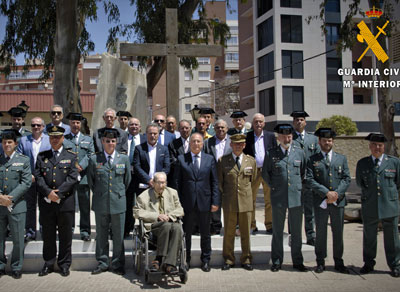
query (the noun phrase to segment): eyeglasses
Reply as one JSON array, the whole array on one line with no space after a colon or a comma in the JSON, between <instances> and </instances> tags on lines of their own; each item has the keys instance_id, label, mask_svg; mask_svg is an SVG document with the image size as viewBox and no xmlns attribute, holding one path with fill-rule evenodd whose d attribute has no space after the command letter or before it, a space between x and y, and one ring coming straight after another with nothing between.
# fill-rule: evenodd
<instances>
[{"instance_id":1,"label":"eyeglasses","mask_svg":"<svg viewBox=\"0 0 400 292\"><path fill-rule=\"evenodd\" d=\"M34 128L38 127L39 128L43 125L40 124L31 124L31 127Z\"/></svg>"},{"instance_id":2,"label":"eyeglasses","mask_svg":"<svg viewBox=\"0 0 400 292\"><path fill-rule=\"evenodd\" d=\"M154 120L154 122L158 123L159 122L164 123L166 121L164 120Z\"/></svg>"},{"instance_id":3,"label":"eyeglasses","mask_svg":"<svg viewBox=\"0 0 400 292\"><path fill-rule=\"evenodd\" d=\"M109 144L113 143L116 143L117 142L116 139L105 139L105 143Z\"/></svg>"},{"instance_id":4,"label":"eyeglasses","mask_svg":"<svg viewBox=\"0 0 400 292\"><path fill-rule=\"evenodd\" d=\"M59 116L63 113L60 111L53 111L52 110L51 115L55 116L53 115L59 115Z\"/></svg>"}]
</instances>

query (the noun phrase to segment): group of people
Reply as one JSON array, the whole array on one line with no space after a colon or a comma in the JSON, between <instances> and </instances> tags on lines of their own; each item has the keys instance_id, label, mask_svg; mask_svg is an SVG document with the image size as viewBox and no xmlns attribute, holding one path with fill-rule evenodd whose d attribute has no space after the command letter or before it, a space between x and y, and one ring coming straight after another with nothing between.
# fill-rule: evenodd
<instances>
[{"instance_id":1,"label":"group of people","mask_svg":"<svg viewBox=\"0 0 400 292\"><path fill-rule=\"evenodd\" d=\"M273 133L265 130L264 116L258 113L253 116L251 130L244 128L246 113L242 111L234 112L231 116L234 127L229 130L226 121L220 119L213 123L213 109L201 109L193 130L190 121L182 120L178 124L173 116L156 115L142 135L140 121L128 112L107 108L103 115L105 126L95 131L92 137L81 132L84 118L80 113L68 113L69 125L63 123L63 108L54 104L50 110L51 123L46 125L41 117L31 118L31 132L23 128L26 111L18 107L10 109L12 128L1 132L0 169L0 276L6 274L5 239L9 228L13 243L11 259L12 276L17 279L21 277L25 241L35 240L37 235L36 209L39 204L39 229L42 235L44 265L38 276L44 276L54 271L56 261L62 276L69 276L72 259L71 251L73 230L75 226L75 198L78 199L80 214L80 236L83 241L91 241L90 207L95 213L97 266L91 274L99 274L109 270L120 275L125 273L124 238L128 237L134 228L135 218L143 220L147 229L157 237L157 255L151 266L152 270L163 270L168 273L175 272L181 236L185 236L187 269L191 261L191 238L197 227L200 233L202 270L209 273L212 248L211 234L220 234L223 225L223 271L235 266L234 245L235 236L240 235L242 251L240 262L244 269L253 271L251 251L250 235L258 232L255 220L255 203L260 184L264 192L266 233L272 235L271 271L276 272L282 268L283 256L283 234L287 211L290 234L293 268L304 273L309 269L303 265L302 246L302 222L304 216L307 244L314 245L317 263L316 272L321 274L325 269L325 259L327 255L327 227L329 217L332 229L334 268L341 273L350 273L343 261L343 232L345 193L351 180L346 157L332 150L336 133L331 128L320 128L313 134L305 132L307 113L300 110L292 113L293 124L277 124ZM362 191L362 210L364 226L363 249L364 266L359 271L364 274L373 271L375 264L378 222L383 224L386 258L393 277L400 277L400 247L398 229L400 174L400 162L397 158L384 154L385 136L372 133L367 138L371 154L357 163L356 180ZM109 236L113 242L113 256L109 259ZM58 256L56 242L57 232L59 241ZM183 220L183 234L178 221ZM119 128L113 125L118 118Z\"/></svg>"}]
</instances>

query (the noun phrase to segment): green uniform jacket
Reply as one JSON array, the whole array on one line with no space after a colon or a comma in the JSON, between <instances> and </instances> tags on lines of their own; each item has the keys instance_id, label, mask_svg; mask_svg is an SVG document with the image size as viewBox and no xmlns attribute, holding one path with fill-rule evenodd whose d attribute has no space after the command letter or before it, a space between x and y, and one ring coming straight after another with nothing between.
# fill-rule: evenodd
<instances>
[{"instance_id":1,"label":"green uniform jacket","mask_svg":"<svg viewBox=\"0 0 400 292\"><path fill-rule=\"evenodd\" d=\"M296 132L293 135L293 140L300 148L304 150L306 157L307 161L312 155L319 153L320 152L320 148L318 142L318 137L317 137L311 133L305 132L304 139L302 140L301 141L300 136L298 136Z\"/></svg>"},{"instance_id":2,"label":"green uniform jacket","mask_svg":"<svg viewBox=\"0 0 400 292\"><path fill-rule=\"evenodd\" d=\"M400 185L400 161L398 158L384 154L381 164L377 170L376 170L371 156L365 157L358 161L356 169L356 179L357 185L361 188L362 192L361 201L362 199L362 213L363 217L369 217L381 219L398 216L398 201Z\"/></svg>"},{"instance_id":3,"label":"green uniform jacket","mask_svg":"<svg viewBox=\"0 0 400 292\"><path fill-rule=\"evenodd\" d=\"M346 206L345 193L349 186L351 181L347 160L345 156L335 152L332 152L331 162L328 164L323 154L319 153L311 156L307 164L306 181L307 186L312 189L313 193L320 198L319 205L325 199L328 191L336 191L338 194L337 206L342 207Z\"/></svg>"},{"instance_id":4,"label":"green uniform jacket","mask_svg":"<svg viewBox=\"0 0 400 292\"><path fill-rule=\"evenodd\" d=\"M129 157L116 151L111 168L103 151L92 155L90 158L87 173L88 184L93 192L92 203L92 210L96 212L112 215L122 213L126 211L126 191L128 188L131 178L130 164Z\"/></svg>"},{"instance_id":5,"label":"green uniform jacket","mask_svg":"<svg viewBox=\"0 0 400 292\"><path fill-rule=\"evenodd\" d=\"M257 168L255 159L249 155L243 154L243 155L240 171L238 168L232 154L227 154L219 159L217 166L219 188L222 199L222 206L225 212L249 212L253 211L253 206L252 183L254 183L257 173Z\"/></svg>"},{"instance_id":6,"label":"green uniform jacket","mask_svg":"<svg viewBox=\"0 0 400 292\"><path fill-rule=\"evenodd\" d=\"M301 199L302 181L305 175L306 163L306 158L304 152L300 147L293 143L292 142L288 156L285 156L279 145L271 149L266 153L262 171L262 177L267 182L271 189L271 205L273 206L291 208L301 206Z\"/></svg>"},{"instance_id":7,"label":"green uniform jacket","mask_svg":"<svg viewBox=\"0 0 400 292\"><path fill-rule=\"evenodd\" d=\"M87 171L86 171L89 164L89 160L90 156L94 153L94 146L93 139L89 136L84 135L80 133L77 143L75 141L71 133L65 136L65 139L70 141L72 144L72 151L76 152L78 156L78 162L79 166L81 166L83 170L79 174L81 178L79 184L83 185L87 185L88 184L86 175Z\"/></svg>"},{"instance_id":8,"label":"green uniform jacket","mask_svg":"<svg viewBox=\"0 0 400 292\"><path fill-rule=\"evenodd\" d=\"M27 211L26 203L24 195L27 191L31 185L32 177L30 166L30 162L28 157L22 154L15 152L14 156L7 162L4 154L0 154L0 192L13 197L12 200L13 201L12 212L13 214L22 213ZM6 206L0 206L0 213L9 212Z\"/></svg>"}]
</instances>

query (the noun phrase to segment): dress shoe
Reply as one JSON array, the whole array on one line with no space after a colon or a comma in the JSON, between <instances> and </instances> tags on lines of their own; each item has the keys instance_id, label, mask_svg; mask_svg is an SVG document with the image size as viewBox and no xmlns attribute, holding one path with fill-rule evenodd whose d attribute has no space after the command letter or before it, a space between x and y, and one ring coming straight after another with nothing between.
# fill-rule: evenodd
<instances>
[{"instance_id":1,"label":"dress shoe","mask_svg":"<svg viewBox=\"0 0 400 292\"><path fill-rule=\"evenodd\" d=\"M185 266L187 272L188 271L189 271L191 267L190 262L191 261L187 261L186 264L186 268Z\"/></svg>"},{"instance_id":2,"label":"dress shoe","mask_svg":"<svg viewBox=\"0 0 400 292\"><path fill-rule=\"evenodd\" d=\"M308 272L308 269L302 264L295 264L294 263L293 268L301 272Z\"/></svg>"},{"instance_id":3,"label":"dress shoe","mask_svg":"<svg viewBox=\"0 0 400 292\"><path fill-rule=\"evenodd\" d=\"M70 275L70 273L69 268L61 268L60 274L62 275L60 276L66 277Z\"/></svg>"},{"instance_id":4,"label":"dress shoe","mask_svg":"<svg viewBox=\"0 0 400 292\"><path fill-rule=\"evenodd\" d=\"M251 234L254 235L256 235L258 231L258 229L256 226L255 228L251 230Z\"/></svg>"},{"instance_id":5,"label":"dress shoe","mask_svg":"<svg viewBox=\"0 0 400 292\"><path fill-rule=\"evenodd\" d=\"M118 275L125 275L125 273L126 273L124 268L122 267L118 267L120 268L115 269L114 268L112 272Z\"/></svg>"},{"instance_id":6,"label":"dress shoe","mask_svg":"<svg viewBox=\"0 0 400 292\"><path fill-rule=\"evenodd\" d=\"M98 267L91 272L92 275L95 275L100 274L104 272L108 271L108 268L102 268L98 266Z\"/></svg>"},{"instance_id":7,"label":"dress shoe","mask_svg":"<svg viewBox=\"0 0 400 292\"><path fill-rule=\"evenodd\" d=\"M325 266L321 264L317 265L317 266L315 270L316 273L321 273L325 270Z\"/></svg>"},{"instance_id":8,"label":"dress shoe","mask_svg":"<svg viewBox=\"0 0 400 292\"><path fill-rule=\"evenodd\" d=\"M165 272L170 275L172 274L176 274L178 270L177 269L175 266L167 264L166 266L165 264Z\"/></svg>"},{"instance_id":9,"label":"dress shoe","mask_svg":"<svg viewBox=\"0 0 400 292\"><path fill-rule=\"evenodd\" d=\"M229 268L233 268L235 266L227 263L226 263L222 266L221 270L225 271L231 269Z\"/></svg>"},{"instance_id":10,"label":"dress shoe","mask_svg":"<svg viewBox=\"0 0 400 292\"><path fill-rule=\"evenodd\" d=\"M281 265L277 264L273 264L270 269L272 272L277 272L281 269Z\"/></svg>"},{"instance_id":11,"label":"dress shoe","mask_svg":"<svg viewBox=\"0 0 400 292\"><path fill-rule=\"evenodd\" d=\"M211 269L208 262L204 262L201 264L201 268L203 272L210 272Z\"/></svg>"},{"instance_id":12,"label":"dress shoe","mask_svg":"<svg viewBox=\"0 0 400 292\"><path fill-rule=\"evenodd\" d=\"M89 235L83 235L85 236L81 236L81 240L82 240L86 242L90 241L91 240Z\"/></svg>"},{"instance_id":13,"label":"dress shoe","mask_svg":"<svg viewBox=\"0 0 400 292\"><path fill-rule=\"evenodd\" d=\"M273 234L273 229L271 228L267 229L266 230L266 234L271 235Z\"/></svg>"},{"instance_id":14,"label":"dress shoe","mask_svg":"<svg viewBox=\"0 0 400 292\"><path fill-rule=\"evenodd\" d=\"M307 245L314 246L315 246L315 239L313 238L307 240Z\"/></svg>"},{"instance_id":15,"label":"dress shoe","mask_svg":"<svg viewBox=\"0 0 400 292\"><path fill-rule=\"evenodd\" d=\"M251 271L253 270L253 266L250 264L243 264L240 266L246 270Z\"/></svg>"},{"instance_id":16,"label":"dress shoe","mask_svg":"<svg viewBox=\"0 0 400 292\"><path fill-rule=\"evenodd\" d=\"M21 271L12 271L11 275L12 277L12 278L16 279L20 279L22 276Z\"/></svg>"},{"instance_id":17,"label":"dress shoe","mask_svg":"<svg viewBox=\"0 0 400 292\"><path fill-rule=\"evenodd\" d=\"M360 273L363 274L367 274L375 270L373 269L375 268L365 265L360 269Z\"/></svg>"},{"instance_id":18,"label":"dress shoe","mask_svg":"<svg viewBox=\"0 0 400 292\"><path fill-rule=\"evenodd\" d=\"M346 266L342 265L336 265L335 264L334 269L340 273L345 274L350 274L350 272L348 268Z\"/></svg>"},{"instance_id":19,"label":"dress shoe","mask_svg":"<svg viewBox=\"0 0 400 292\"><path fill-rule=\"evenodd\" d=\"M397 268L395 268L391 270L390 274L391 276L396 278L400 277L400 270Z\"/></svg>"},{"instance_id":20,"label":"dress shoe","mask_svg":"<svg viewBox=\"0 0 400 292\"><path fill-rule=\"evenodd\" d=\"M55 270L51 267L49 267L45 265L39 273L39 275L40 277L45 276L53 272Z\"/></svg>"},{"instance_id":21,"label":"dress shoe","mask_svg":"<svg viewBox=\"0 0 400 292\"><path fill-rule=\"evenodd\" d=\"M25 242L28 242L36 239L36 234L33 232L27 232L25 235L25 239L24 237Z\"/></svg>"}]
</instances>

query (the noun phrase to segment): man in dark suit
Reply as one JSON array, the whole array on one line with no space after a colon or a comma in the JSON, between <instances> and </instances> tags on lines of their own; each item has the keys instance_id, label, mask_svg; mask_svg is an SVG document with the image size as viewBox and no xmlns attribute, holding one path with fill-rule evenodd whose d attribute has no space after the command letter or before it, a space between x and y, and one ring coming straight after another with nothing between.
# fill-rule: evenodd
<instances>
[{"instance_id":1,"label":"man in dark suit","mask_svg":"<svg viewBox=\"0 0 400 292\"><path fill-rule=\"evenodd\" d=\"M133 165L134 165L134 172L137 180L136 183L136 195L138 195L146 189L150 187L154 187L153 178L155 172L164 172L168 175L170 168L170 160L168 150L168 148L158 143L159 128L157 124L153 123L146 126L146 136L147 142L138 145L135 149Z\"/></svg>"},{"instance_id":2,"label":"man in dark suit","mask_svg":"<svg viewBox=\"0 0 400 292\"><path fill-rule=\"evenodd\" d=\"M100 152L104 151L101 139L105 130L108 129L114 128L114 122L117 118L115 110L111 108L107 108L104 112L103 117L103 119L105 123L105 127L101 128L94 132L93 139L94 140L95 152ZM125 131L119 128L115 128L119 133L119 135L117 139L117 146L116 150L121 153L126 154L128 153L128 142L127 144L128 137L128 133Z\"/></svg>"},{"instance_id":3,"label":"man in dark suit","mask_svg":"<svg viewBox=\"0 0 400 292\"><path fill-rule=\"evenodd\" d=\"M252 125L254 130L247 133L246 142L246 146L244 150L244 153L255 158L258 170L253 187L253 205L252 224L251 228L255 233L257 230L255 216L255 207L256 199L260 183L262 184L264 194L265 210L265 220L264 222L267 234L272 234L272 211L270 193L270 189L267 183L261 177L265 154L268 149L278 146L276 140L274 133L264 130L265 124L265 120L264 115L260 113L256 113L253 117Z\"/></svg>"},{"instance_id":4,"label":"man in dark suit","mask_svg":"<svg viewBox=\"0 0 400 292\"><path fill-rule=\"evenodd\" d=\"M176 138L175 135L165 130L166 124L166 119L164 115L156 115L153 122L158 124L158 125L160 128L160 130L158 138L158 143L167 147L168 147L169 143L173 141Z\"/></svg>"},{"instance_id":5,"label":"man in dark suit","mask_svg":"<svg viewBox=\"0 0 400 292\"><path fill-rule=\"evenodd\" d=\"M190 149L189 144L189 139L192 127L191 126L190 122L186 120L181 120L179 124L179 127L180 137L172 141L168 146L171 165L170 169L170 173L168 175L168 184L170 187L173 183L174 169L177 159L179 155L187 153Z\"/></svg>"},{"instance_id":6,"label":"man in dark suit","mask_svg":"<svg viewBox=\"0 0 400 292\"><path fill-rule=\"evenodd\" d=\"M175 170L174 181L174 187L178 192L180 200L185 212L184 221L184 228L186 240L187 263L190 268L191 252L191 239L194 221L197 219L199 223L201 239L201 259L202 263L201 267L204 272L209 272L210 268L209 263L211 255L210 215L210 212L216 212L220 205L220 196L218 188L218 182L215 158L210 155L202 152L203 144L203 139L202 135L198 133L193 133L190 139L190 152L183 155L179 155Z\"/></svg>"},{"instance_id":7,"label":"man in dark suit","mask_svg":"<svg viewBox=\"0 0 400 292\"><path fill-rule=\"evenodd\" d=\"M220 158L225 155L232 153L232 149L230 145L231 143L229 136L227 135L228 129L227 123L221 119L215 123L214 127L216 134L212 137L204 141L204 152L213 156L216 164ZM221 207L219 210L211 214L211 234L219 234L222 227L221 216Z\"/></svg>"},{"instance_id":8,"label":"man in dark suit","mask_svg":"<svg viewBox=\"0 0 400 292\"><path fill-rule=\"evenodd\" d=\"M72 231L75 207L75 202L73 192L74 185L77 183L78 171L76 167L77 163L77 155L63 146L64 136L65 129L59 126L52 126L47 128L47 132L50 137L51 150L41 152L38 156L34 173L37 183L38 190L40 194L39 204L42 227L43 245L43 257L45 264L38 276L43 276L47 275L53 271L57 253L56 240L57 231L58 229L59 247L59 251L57 263L61 271L61 275L66 277L70 274L69 270L72 260Z\"/></svg>"},{"instance_id":9,"label":"man in dark suit","mask_svg":"<svg viewBox=\"0 0 400 292\"><path fill-rule=\"evenodd\" d=\"M59 105L53 105L51 108L50 113L50 117L52 121L52 122L46 125L44 132L45 133L47 134L47 128L51 126L57 126L61 127L65 129L64 135L66 135L70 133L70 126L66 124L62 123L63 117L63 108Z\"/></svg>"},{"instance_id":10,"label":"man in dark suit","mask_svg":"<svg viewBox=\"0 0 400 292\"><path fill-rule=\"evenodd\" d=\"M135 148L141 144L146 142L146 137L140 133L141 129L141 124L138 118L130 117L128 124L128 155L131 165L130 170L132 178L126 193L126 205L127 203L126 211L124 233L124 237L128 237L130 233L133 229L135 220L133 216L133 207L135 204L136 195L135 191L136 181L134 174L133 164Z\"/></svg>"}]
</instances>

